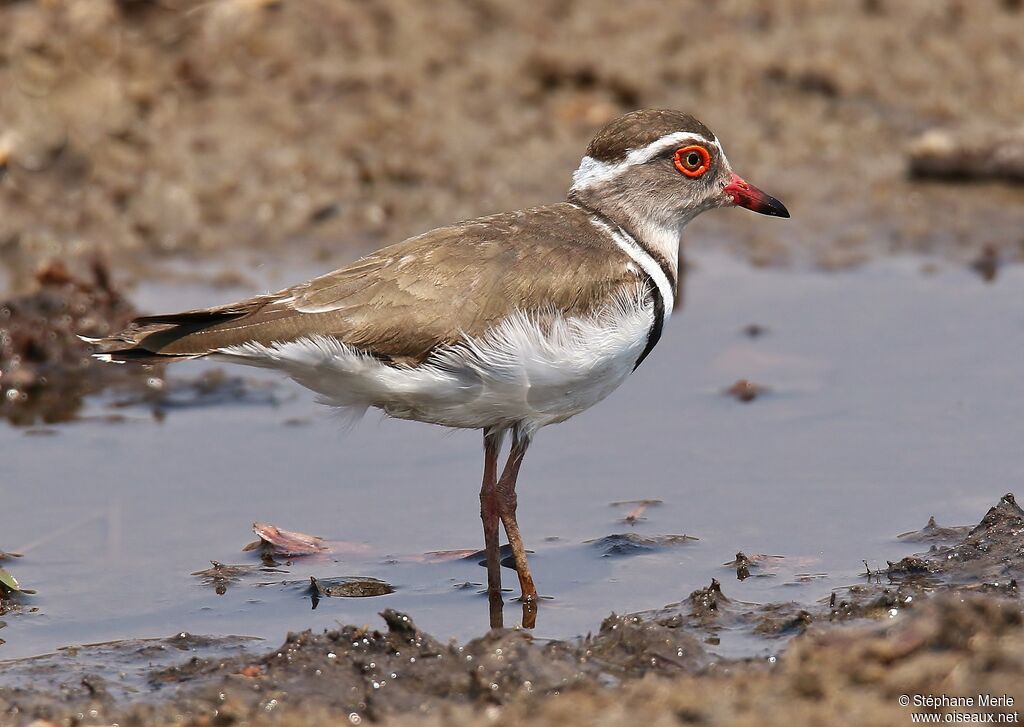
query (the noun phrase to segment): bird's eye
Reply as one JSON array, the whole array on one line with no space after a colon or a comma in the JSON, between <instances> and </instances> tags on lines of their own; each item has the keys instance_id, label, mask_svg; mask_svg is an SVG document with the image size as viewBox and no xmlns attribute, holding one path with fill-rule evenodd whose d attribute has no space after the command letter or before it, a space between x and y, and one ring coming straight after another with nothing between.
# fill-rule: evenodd
<instances>
[{"instance_id":1,"label":"bird's eye","mask_svg":"<svg viewBox=\"0 0 1024 727\"><path fill-rule=\"evenodd\" d=\"M694 178L699 177L709 170L711 162L711 155L705 147L697 145L678 148L674 155L674 165L678 171L688 177Z\"/></svg>"}]
</instances>

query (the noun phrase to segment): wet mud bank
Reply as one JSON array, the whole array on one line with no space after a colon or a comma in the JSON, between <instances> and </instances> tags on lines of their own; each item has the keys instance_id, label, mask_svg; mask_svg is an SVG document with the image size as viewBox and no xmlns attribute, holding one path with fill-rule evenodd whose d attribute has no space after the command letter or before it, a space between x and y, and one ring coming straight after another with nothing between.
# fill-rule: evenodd
<instances>
[{"instance_id":1,"label":"wet mud bank","mask_svg":"<svg viewBox=\"0 0 1024 727\"><path fill-rule=\"evenodd\" d=\"M102 365L90 357L89 346L79 339L78 335L95 336L111 335L137 314L126 296L112 284L108 267L95 259L86 273L73 273L60 261L52 261L36 270L31 291L0 301L0 416L15 424L52 423L73 419L86 395L139 378L140 371Z\"/></svg>"},{"instance_id":2,"label":"wet mud bank","mask_svg":"<svg viewBox=\"0 0 1024 727\"><path fill-rule=\"evenodd\" d=\"M864 582L834 591L812 606L781 603L759 605L734 601L718 580L665 609L606 618L595 633L573 641L541 640L520 629L495 630L464 644L440 641L417 628L411 616L388 608L381 613L383 623L290 634L279 648L267 653L238 638L208 639L184 634L164 640L116 642L4 663L0 698L0 723L28 724L37 719L56 724L305 724L321 721L474 724L484 717L507 724L638 724L669 714L683 724L780 724L813 719L877 724L909 718L909 711L964 711L958 708L902 706L902 695L992 696L996 701L972 708L975 713L1015 714L1024 699L1024 619L1018 585L1024 575L1024 511L1008 493L972 528L942 528L934 523L900 537L928 545L922 552L865 572ZM779 641L778 657L727 660L714 654L716 630L748 628L764 639ZM744 556L736 568L749 568L751 560Z\"/></svg>"},{"instance_id":3,"label":"wet mud bank","mask_svg":"<svg viewBox=\"0 0 1024 727\"><path fill-rule=\"evenodd\" d=\"M934 251L966 263L989 245L1002 260L1021 260L1020 135L1024 96L1016 92L1023 49L1019 2L852 2L809 5L798 0L759 4L634 2L626 15L618 2L429 4L243 0L94 0L84 3L0 2L0 26L8 30L0 55L0 238L13 288L21 289L26 272L48 257L104 250L127 267L159 255L198 255L241 249L312 259L382 245L454 220L558 200L595 129L623 112L646 106L691 110L719 134L739 172L784 200L800 223L775 234L753 220L725 214L700 221L703 229L757 263L811 262L833 269L896 251ZM984 184L925 183L922 179L984 180ZM699 17L701 33L685 31Z\"/></svg>"}]
</instances>

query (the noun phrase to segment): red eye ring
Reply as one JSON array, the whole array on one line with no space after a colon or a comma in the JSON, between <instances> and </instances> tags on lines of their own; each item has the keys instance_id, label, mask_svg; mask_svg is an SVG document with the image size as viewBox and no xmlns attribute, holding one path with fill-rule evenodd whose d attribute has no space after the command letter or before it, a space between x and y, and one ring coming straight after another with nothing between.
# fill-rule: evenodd
<instances>
[{"instance_id":1,"label":"red eye ring","mask_svg":"<svg viewBox=\"0 0 1024 727\"><path fill-rule=\"evenodd\" d=\"M700 177L710 169L711 159L711 155L705 147L698 145L691 145L676 150L674 157L674 165L677 170L686 176L692 178ZM690 156L696 154L700 159L698 164L694 165Z\"/></svg>"}]
</instances>

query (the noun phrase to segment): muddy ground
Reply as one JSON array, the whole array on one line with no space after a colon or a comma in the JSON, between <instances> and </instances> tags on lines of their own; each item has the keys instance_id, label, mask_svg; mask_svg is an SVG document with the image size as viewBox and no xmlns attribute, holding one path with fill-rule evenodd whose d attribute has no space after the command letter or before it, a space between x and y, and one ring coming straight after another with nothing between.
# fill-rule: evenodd
<instances>
[{"instance_id":1,"label":"muddy ground","mask_svg":"<svg viewBox=\"0 0 1024 727\"><path fill-rule=\"evenodd\" d=\"M135 312L125 286L142 276L165 275L167 260L231 262L238 282L255 261L340 263L362 251L456 219L559 199L593 130L619 113L646 105L689 109L717 131L738 171L785 201L795 218L783 228L740 213L708 215L688 231L689 245L721 244L757 263L840 267L891 253L932 252L994 278L1002 264L1024 258L1024 193L1019 174L1019 129L1024 115L1024 5L1014 0L718 3L611 2L455 3L282 1L7 0L0 7L0 258L6 275L0 324L0 414L18 424L70 420L82 397L112 384L159 407L166 399L160 375L94 368L74 333L104 334ZM902 724L910 721L899 695L999 695L1024 701L1024 628L1017 584L1024 572L1024 513L1005 497L973 530L921 530L922 552L808 606L739 604L716 582L664 610L608 619L585 641L539 643L522 631L497 632L463 645L440 643L414 626L415 614L384 613L382 623L294 635L269 656L246 642L183 636L160 642L123 642L4 665L0 724L55 723L309 724L317 721L538 724ZM717 630L747 628L781 645L778 660L725 660L711 655ZM180 384L198 397L245 389L244 381L221 379ZM757 570L757 558L736 556L737 576ZM18 595L4 599L3 611L26 607ZM112 663L137 676L128 689Z\"/></svg>"},{"instance_id":2,"label":"muddy ground","mask_svg":"<svg viewBox=\"0 0 1024 727\"><path fill-rule=\"evenodd\" d=\"M920 531L903 534L928 549L865 575L864 583L834 592L811 608L784 603L758 605L733 602L718 581L659 611L607 617L595 633L576 641L541 641L518 629L495 630L465 644L443 643L418 629L410 616L388 609L379 624L345 626L321 633L293 633L273 652L255 651L239 638L212 639L184 634L161 641L133 641L82 647L56 655L5 663L5 687L0 687L0 723L29 724L38 719L57 724L300 724L374 721L390 724L547 724L898 724L910 721L909 712L1018 714L1024 680L1024 618L1017 584L1024 576L1024 511L1008 493L972 528L940 528L932 522ZM793 639L777 659L722 659L711 654L716 631L748 627L768 639ZM967 708L901 706L899 696L1005 697L999 704ZM738 558L738 569L749 566L749 559Z\"/></svg>"},{"instance_id":3,"label":"muddy ground","mask_svg":"<svg viewBox=\"0 0 1024 727\"><path fill-rule=\"evenodd\" d=\"M1011 173L971 185L948 185L911 175L910 152L954 150L937 169L924 158L913 169L949 179L976 177L992 151L976 151L993 132L1001 139L1024 119L1020 75L1024 69L1024 8L1015 0L872 0L826 3L786 0L769 3L726 2L600 1L338 2L331 0L84 0L61 2L23 0L0 3L0 158L7 172L0 185L0 246L13 290L25 290L39 261L98 250L114 257L117 277L159 256L248 251L334 261L456 219L559 200L594 129L624 111L646 106L689 109L717 131L738 171L787 203L795 222L772 227L752 215L717 213L692 226L691 240L714 239L762 264L796 262L840 267L891 251L937 251L968 263L986 251L1000 261L1024 256L1022 192ZM920 136L931 129L941 133L922 146Z\"/></svg>"}]
</instances>

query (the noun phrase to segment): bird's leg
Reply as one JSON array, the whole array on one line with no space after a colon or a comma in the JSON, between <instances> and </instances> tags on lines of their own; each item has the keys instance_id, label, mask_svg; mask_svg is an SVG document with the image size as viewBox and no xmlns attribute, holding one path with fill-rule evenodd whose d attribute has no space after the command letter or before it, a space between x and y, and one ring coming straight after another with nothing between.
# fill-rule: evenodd
<instances>
[{"instance_id":1,"label":"bird's leg","mask_svg":"<svg viewBox=\"0 0 1024 727\"><path fill-rule=\"evenodd\" d=\"M498 511L511 547L521 587L521 598L524 603L537 603L537 592L529 568L525 551L516 518L517 497L515 489L520 467L529 443L529 438L515 431L509 456L497 486Z\"/></svg>"},{"instance_id":2,"label":"bird's leg","mask_svg":"<svg viewBox=\"0 0 1024 727\"><path fill-rule=\"evenodd\" d=\"M537 615L538 609L537 600L523 600L522 605L522 628L527 629L534 629L536 626Z\"/></svg>"},{"instance_id":3,"label":"bird's leg","mask_svg":"<svg viewBox=\"0 0 1024 727\"><path fill-rule=\"evenodd\" d=\"M503 605L501 593L500 561L498 524L499 520L499 507L497 487L497 473L498 459L505 430L484 429L484 465L483 480L480 495L481 511L485 543L488 594L490 610L490 624L492 628L501 628L503 624Z\"/></svg>"}]
</instances>

